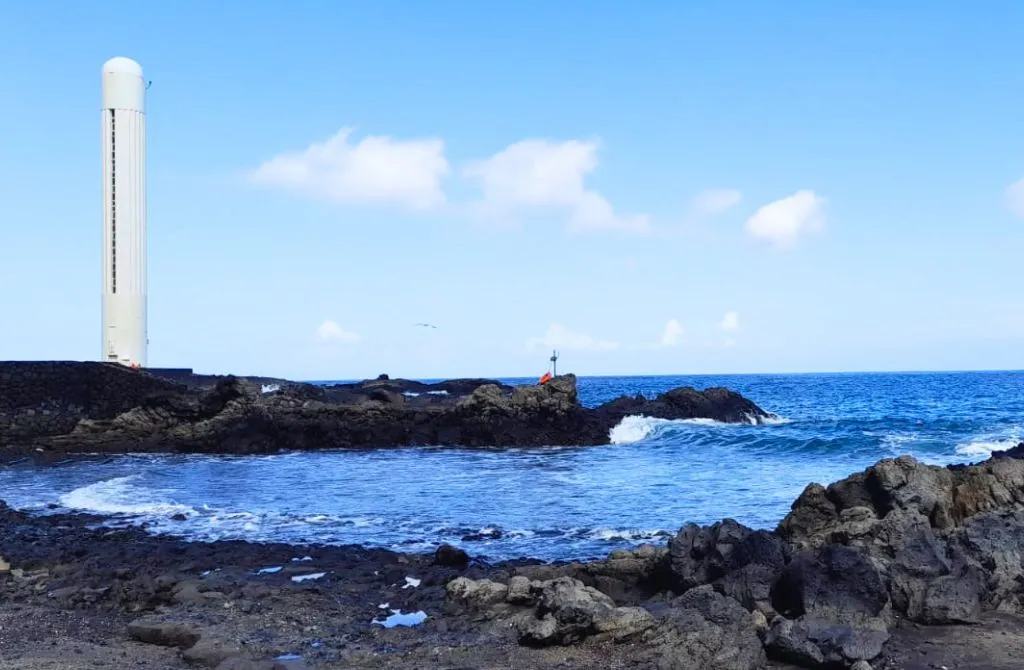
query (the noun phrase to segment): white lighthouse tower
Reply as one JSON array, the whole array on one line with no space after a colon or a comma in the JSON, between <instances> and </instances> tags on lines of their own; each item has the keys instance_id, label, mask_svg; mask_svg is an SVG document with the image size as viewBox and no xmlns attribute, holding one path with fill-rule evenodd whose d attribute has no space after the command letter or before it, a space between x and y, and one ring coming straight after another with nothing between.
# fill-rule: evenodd
<instances>
[{"instance_id":1,"label":"white lighthouse tower","mask_svg":"<svg viewBox=\"0 0 1024 670\"><path fill-rule=\"evenodd\" d=\"M147 359L147 271L145 133L145 85L141 65L130 59L116 56L102 66L103 284L102 313L102 360L130 366L146 367Z\"/></svg>"}]
</instances>

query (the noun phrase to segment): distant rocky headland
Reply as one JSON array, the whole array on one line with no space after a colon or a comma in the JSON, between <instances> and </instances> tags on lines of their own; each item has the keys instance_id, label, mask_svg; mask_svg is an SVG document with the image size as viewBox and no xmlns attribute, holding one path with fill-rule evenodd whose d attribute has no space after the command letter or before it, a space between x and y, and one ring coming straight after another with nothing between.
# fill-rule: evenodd
<instances>
[{"instance_id":1,"label":"distant rocky headland","mask_svg":"<svg viewBox=\"0 0 1024 670\"><path fill-rule=\"evenodd\" d=\"M512 387L486 379L459 379L432 384L382 377L353 384L319 385L258 377L206 376L177 371L149 371L96 362L0 362L0 453L8 461L20 457L44 458L74 453L160 452L250 454L276 451L438 445L472 447L608 444L610 430L626 416L639 415L673 420L701 418L730 423L761 423L775 416L740 395L723 388L706 389L678 388L653 398L622 397L595 408L584 407L578 399L575 375L557 376L546 383Z\"/></svg>"}]
</instances>

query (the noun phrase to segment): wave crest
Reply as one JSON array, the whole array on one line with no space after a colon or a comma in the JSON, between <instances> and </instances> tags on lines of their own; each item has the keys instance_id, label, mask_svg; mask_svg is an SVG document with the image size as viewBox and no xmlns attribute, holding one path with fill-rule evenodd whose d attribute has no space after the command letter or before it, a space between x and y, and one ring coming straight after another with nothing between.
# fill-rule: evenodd
<instances>
[{"instance_id":1,"label":"wave crest","mask_svg":"<svg viewBox=\"0 0 1024 670\"><path fill-rule=\"evenodd\" d=\"M1018 445L1022 441L1018 438L1005 438L1001 439L984 439L958 444L955 450L957 455L966 456L981 456L987 458L991 456L993 452L1010 449Z\"/></svg>"},{"instance_id":2,"label":"wave crest","mask_svg":"<svg viewBox=\"0 0 1024 670\"><path fill-rule=\"evenodd\" d=\"M186 505L150 499L146 489L132 485L140 479L140 475L128 475L101 481L77 488L59 497L59 501L62 506L69 509L95 513L117 515L155 515L168 516L176 514L195 515L197 511Z\"/></svg>"},{"instance_id":3,"label":"wave crest","mask_svg":"<svg viewBox=\"0 0 1024 670\"><path fill-rule=\"evenodd\" d=\"M670 420L639 415L626 416L610 430L609 437L611 444L629 444L643 441L652 435L672 426L708 426L725 427L759 425L781 425L791 423L791 419L772 414L759 420L752 415L747 415L748 423L728 423L705 418Z\"/></svg>"}]
</instances>

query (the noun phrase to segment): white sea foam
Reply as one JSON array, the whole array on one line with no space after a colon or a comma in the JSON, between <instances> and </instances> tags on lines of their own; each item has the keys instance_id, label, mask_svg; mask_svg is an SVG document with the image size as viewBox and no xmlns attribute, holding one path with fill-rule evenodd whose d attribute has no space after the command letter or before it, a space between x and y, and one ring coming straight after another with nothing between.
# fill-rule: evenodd
<instances>
[{"instance_id":1,"label":"white sea foam","mask_svg":"<svg viewBox=\"0 0 1024 670\"><path fill-rule=\"evenodd\" d=\"M631 415L625 417L615 426L610 430L609 436L611 444L629 444L641 441L669 426L687 426L731 427L747 425L759 425L757 418L752 415L747 415L747 423L726 423L707 418L699 418L675 420L670 420L639 415ZM790 423L790 419L776 415L771 415L760 420L760 424L779 425Z\"/></svg>"},{"instance_id":2,"label":"white sea foam","mask_svg":"<svg viewBox=\"0 0 1024 670\"><path fill-rule=\"evenodd\" d=\"M921 436L916 433L889 433L882 436L880 441L882 446L890 453L894 455L901 455L908 452L908 445L921 441Z\"/></svg>"},{"instance_id":3,"label":"white sea foam","mask_svg":"<svg viewBox=\"0 0 1024 670\"><path fill-rule=\"evenodd\" d=\"M628 529L598 528L593 530L588 534L591 539L605 541L625 541L647 540L664 537L668 535L667 531L655 529L654 530L644 529Z\"/></svg>"},{"instance_id":4,"label":"white sea foam","mask_svg":"<svg viewBox=\"0 0 1024 670\"><path fill-rule=\"evenodd\" d=\"M300 583L305 581L316 580L323 577L327 574L323 572L315 573L293 576L290 580L295 583Z\"/></svg>"},{"instance_id":5,"label":"white sea foam","mask_svg":"<svg viewBox=\"0 0 1024 670\"><path fill-rule=\"evenodd\" d=\"M408 391L404 391L406 392L403 392L403 396L408 397L419 397L421 394L417 392Z\"/></svg>"},{"instance_id":6,"label":"white sea foam","mask_svg":"<svg viewBox=\"0 0 1024 670\"><path fill-rule=\"evenodd\" d=\"M645 439L659 427L668 423L666 420L633 415L625 417L615 426L610 430L609 439L612 444L629 444L639 442Z\"/></svg>"},{"instance_id":7,"label":"white sea foam","mask_svg":"<svg viewBox=\"0 0 1024 670\"><path fill-rule=\"evenodd\" d=\"M749 425L780 425L793 422L791 420L773 413L760 419L752 414L746 415L746 423L728 423L711 419L663 419L635 414L623 418L623 420L614 425L608 433L608 438L612 445L628 445L642 441L651 435L669 426L710 426L731 427Z\"/></svg>"},{"instance_id":8,"label":"white sea foam","mask_svg":"<svg viewBox=\"0 0 1024 670\"><path fill-rule=\"evenodd\" d=\"M792 423L791 419L775 414L769 414L769 416L765 417L760 420L760 423L764 425L783 425ZM756 425L757 421L755 420L750 421Z\"/></svg>"},{"instance_id":9,"label":"white sea foam","mask_svg":"<svg viewBox=\"0 0 1024 670\"><path fill-rule=\"evenodd\" d=\"M434 391L428 391L427 393L430 395L446 396L449 395L448 391L446 390L438 390Z\"/></svg>"},{"instance_id":10,"label":"white sea foam","mask_svg":"<svg viewBox=\"0 0 1024 670\"><path fill-rule=\"evenodd\" d=\"M140 479L140 475L130 475L105 480L81 487L59 497L60 504L66 508L103 514L126 515L153 515L168 516L176 514L192 515L197 514L196 510L188 506L166 501L152 500L150 493L143 487L133 486Z\"/></svg>"},{"instance_id":11,"label":"white sea foam","mask_svg":"<svg viewBox=\"0 0 1024 670\"><path fill-rule=\"evenodd\" d=\"M969 442L958 444L955 450L958 455L965 456L977 456L988 457L995 451L1011 449L1021 442L1021 439L1016 437L998 439L984 438Z\"/></svg>"},{"instance_id":12,"label":"white sea foam","mask_svg":"<svg viewBox=\"0 0 1024 670\"><path fill-rule=\"evenodd\" d=\"M531 530L520 530L514 529L504 533L504 536L510 538L528 538L533 537L537 534Z\"/></svg>"},{"instance_id":13,"label":"white sea foam","mask_svg":"<svg viewBox=\"0 0 1024 670\"><path fill-rule=\"evenodd\" d=\"M274 393L280 390L280 385L276 384L263 384L261 387L261 393L266 394Z\"/></svg>"},{"instance_id":14,"label":"white sea foam","mask_svg":"<svg viewBox=\"0 0 1024 670\"><path fill-rule=\"evenodd\" d=\"M415 588L419 587L422 581L421 579L407 576L405 578L406 584L401 588Z\"/></svg>"}]
</instances>

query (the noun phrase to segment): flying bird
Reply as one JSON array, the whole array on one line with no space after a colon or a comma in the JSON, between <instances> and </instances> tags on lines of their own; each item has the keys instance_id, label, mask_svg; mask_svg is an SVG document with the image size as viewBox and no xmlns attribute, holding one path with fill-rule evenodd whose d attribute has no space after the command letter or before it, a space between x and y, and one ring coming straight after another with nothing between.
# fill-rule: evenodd
<instances>
[{"instance_id":1,"label":"flying bird","mask_svg":"<svg viewBox=\"0 0 1024 670\"><path fill-rule=\"evenodd\" d=\"M414 325L414 327L421 327L437 329L437 326L432 324L426 323L417 323L412 325Z\"/></svg>"}]
</instances>

